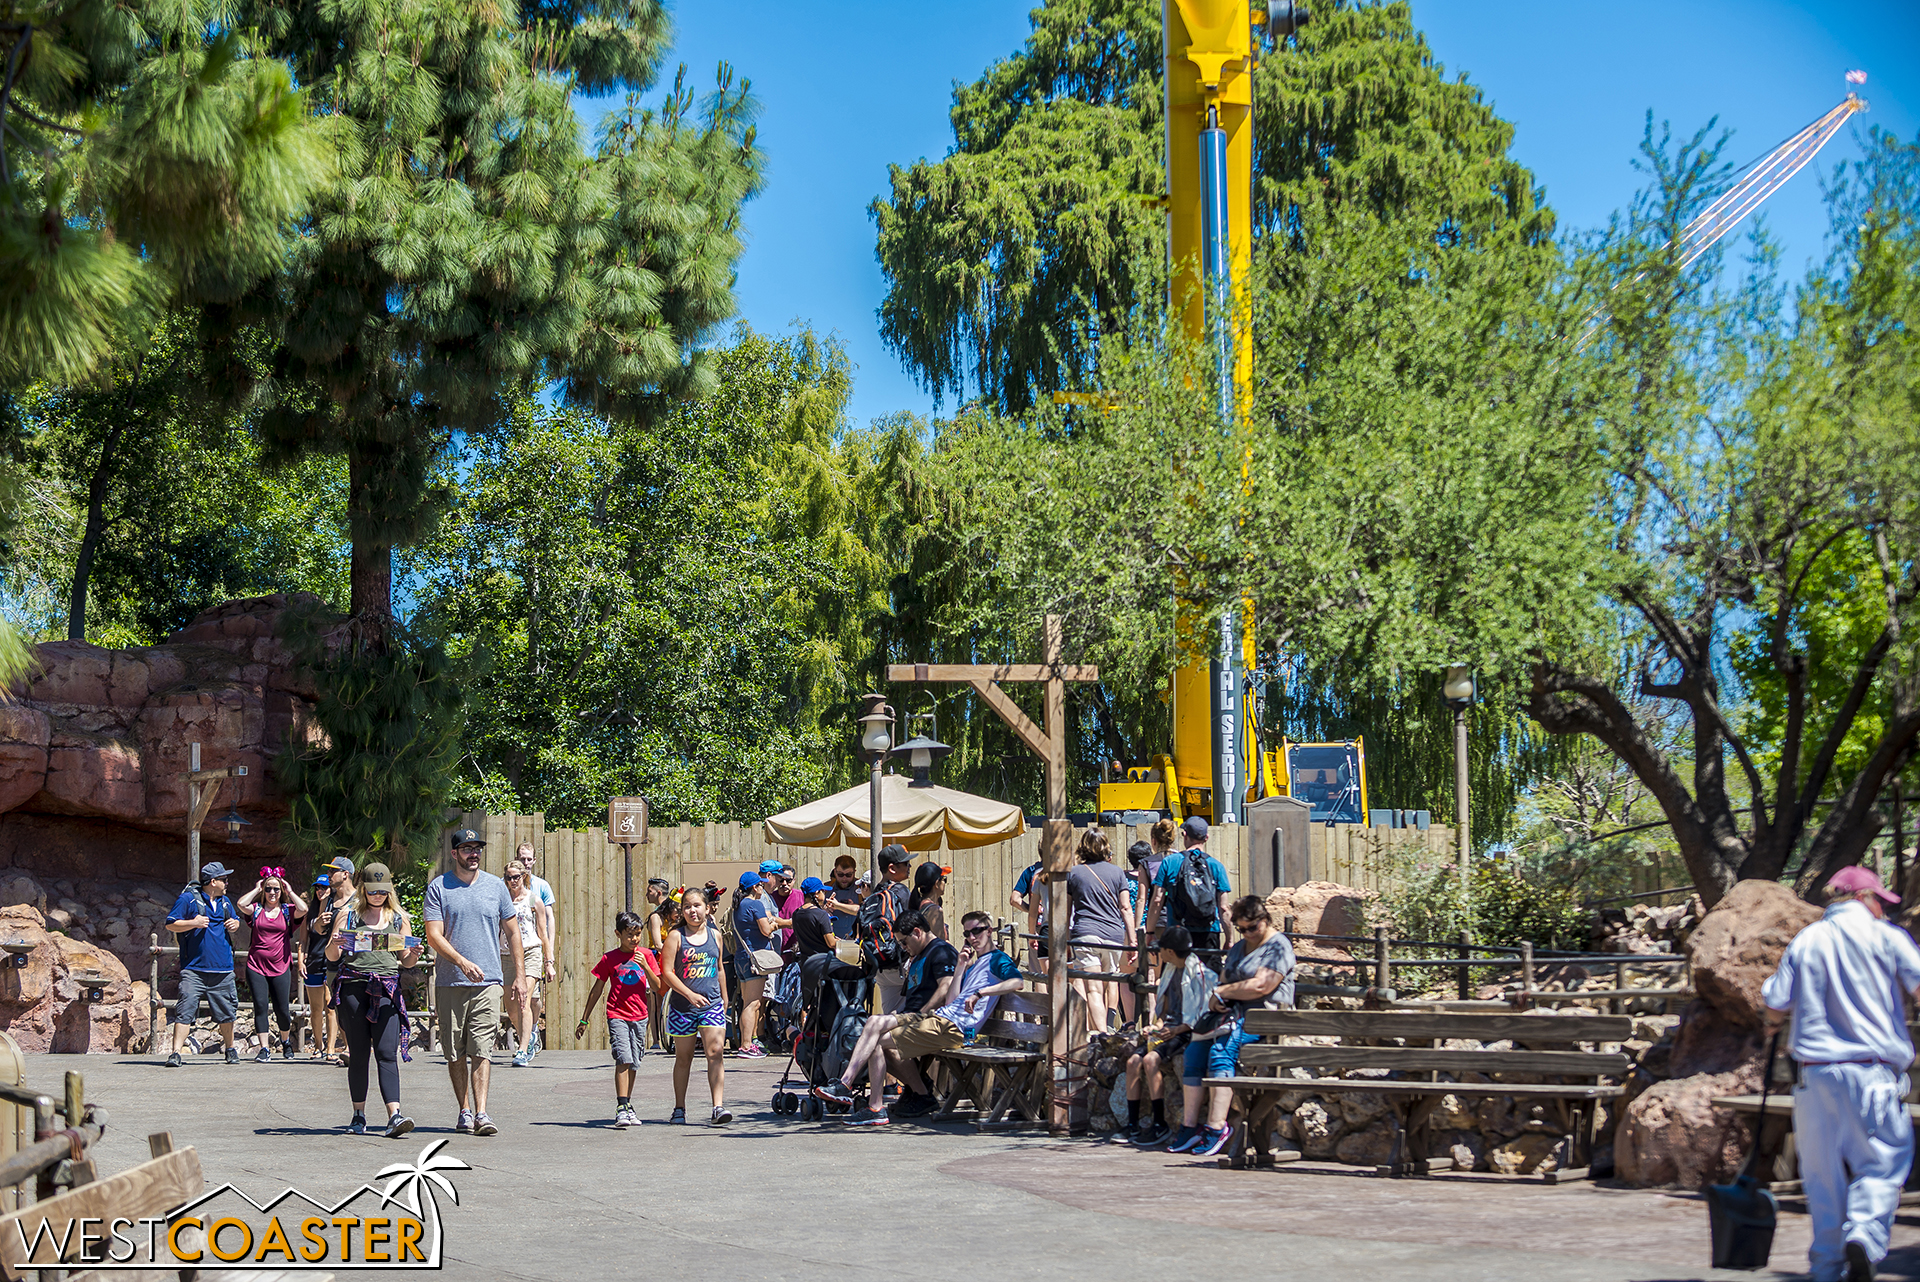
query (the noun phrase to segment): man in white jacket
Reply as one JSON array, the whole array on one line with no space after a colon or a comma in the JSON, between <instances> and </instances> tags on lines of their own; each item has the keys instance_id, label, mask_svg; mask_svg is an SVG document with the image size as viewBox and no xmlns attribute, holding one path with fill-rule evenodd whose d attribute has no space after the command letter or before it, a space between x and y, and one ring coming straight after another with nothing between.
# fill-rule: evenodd
<instances>
[{"instance_id":1,"label":"man in white jacket","mask_svg":"<svg viewBox=\"0 0 1920 1282\"><path fill-rule=\"evenodd\" d=\"M1797 934L1762 990L1770 1030L1792 1017L1791 1052L1801 1069L1795 1092L1795 1131L1800 1170L1814 1233L1808 1261L1814 1282L1872 1282L1876 1264L1887 1254L1891 1224L1913 1159L1913 1129L1904 1099L1914 1049L1904 1021L1904 993L1920 994L1920 950L1906 932L1885 922L1885 903L1898 901L1869 869L1849 866L1828 881L1826 914Z\"/></svg>"}]
</instances>

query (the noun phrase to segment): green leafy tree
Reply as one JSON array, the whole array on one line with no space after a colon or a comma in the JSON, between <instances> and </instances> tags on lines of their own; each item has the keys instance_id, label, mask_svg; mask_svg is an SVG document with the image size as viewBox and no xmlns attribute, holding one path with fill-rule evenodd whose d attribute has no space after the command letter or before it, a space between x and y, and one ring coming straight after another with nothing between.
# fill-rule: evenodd
<instances>
[{"instance_id":1,"label":"green leafy tree","mask_svg":"<svg viewBox=\"0 0 1920 1282\"><path fill-rule=\"evenodd\" d=\"M1535 713L1549 730L1590 732L1631 767L1657 800L1697 887L1711 904L1737 879L1793 876L1804 894L1862 855L1880 828L1879 795L1912 759L1920 731L1920 658L1914 633L1920 600L1920 530L1913 494L1920 466L1920 424L1915 421L1915 322L1920 311L1920 210L1912 200L1920 148L1875 132L1862 162L1831 190L1835 255L1788 300L1766 251L1756 255L1749 276L1717 296L1673 268L1674 249L1647 245L1678 222L1699 164L1661 164L1664 219L1623 229L1612 248L1642 293L1610 308L1603 501L1610 537L1582 580L1637 628L1631 688L1684 710L1691 740L1682 760L1663 752L1630 717L1617 682L1566 654L1547 651L1534 665Z\"/></svg>"},{"instance_id":2,"label":"green leafy tree","mask_svg":"<svg viewBox=\"0 0 1920 1282\"><path fill-rule=\"evenodd\" d=\"M359 645L379 652L392 622L392 551L429 533L446 498L432 478L453 434L488 431L529 381L563 380L570 396L629 414L688 387L698 374L693 345L730 312L739 207L759 181L746 88L725 71L703 110L680 81L656 110L630 99L606 119L597 153L583 150L573 94L642 90L652 82L669 35L659 4L477 7L444 0L382 0L352 8L313 0L246 10L332 119L341 177L318 196L310 231L283 277L236 313L266 323L275 341L261 431L279 457L322 452L346 457L352 558L349 608Z\"/></svg>"},{"instance_id":3,"label":"green leafy tree","mask_svg":"<svg viewBox=\"0 0 1920 1282\"><path fill-rule=\"evenodd\" d=\"M1068 636L1103 668L1101 689L1076 697L1075 791L1089 802L1103 761L1139 762L1167 745L1166 675L1177 660L1172 593L1176 562L1195 597L1230 601L1259 584L1262 719L1267 739L1366 736L1375 798L1451 812L1452 726L1437 701L1437 668L1371 663L1364 648L1305 641L1295 622L1298 560L1350 548L1349 498L1406 478L1371 466L1372 406L1391 394L1391 430L1411 449L1433 428L1436 395L1460 418L1488 339L1525 318L1556 269L1550 218L1525 170L1506 155L1512 133L1467 83L1447 80L1402 4L1321 9L1294 45L1267 55L1255 71L1254 282L1257 387L1249 430L1258 494L1246 511L1220 497L1240 492L1239 450L1222 444L1206 366L1164 335L1163 220L1145 199L1161 191L1160 9L1153 4L1061 1L1036 10L1029 45L954 96L955 151L942 161L896 171L892 201L874 207L891 288L881 318L897 352L935 389L980 394L998 412L954 423L919 466L927 496L914 523L912 599L896 596L899 626L915 625L914 652L1032 656L1042 612L1065 614ZM1490 684L1473 753L1474 831L1483 842L1503 836L1525 781L1555 750L1525 715L1525 683ZM1326 550L1295 546L1293 567L1255 567L1240 526L1284 513L1302 501L1288 535L1325 537ZM1101 258L1060 247L1085 226L1082 206L1113 213ZM1111 408L1062 410L1040 395L1067 386L1098 386ZM1065 145L1065 122L1097 122L1101 140L1131 131L1131 148ZM1030 773L983 725L987 760ZM1375 514L1384 529L1406 506L1398 497ZM992 239L1004 227L1020 228L1017 248Z\"/></svg>"},{"instance_id":4,"label":"green leafy tree","mask_svg":"<svg viewBox=\"0 0 1920 1282\"><path fill-rule=\"evenodd\" d=\"M333 461L313 458L282 469L265 469L244 415L208 396L194 316L179 310L168 314L138 349L113 359L95 379L76 384L35 384L19 397L28 468L59 491L74 537L60 559L64 636L121 645L153 645L205 608L231 597L301 589L333 597L344 584L344 541L336 510L344 496Z\"/></svg>"},{"instance_id":5,"label":"green leafy tree","mask_svg":"<svg viewBox=\"0 0 1920 1282\"><path fill-rule=\"evenodd\" d=\"M636 97L653 84L670 34L659 2L476 6L445 0L377 0L357 7L306 0L241 6L330 118L340 177L317 195L309 230L281 276L208 325L210 342L258 324L271 338L258 425L273 461L318 455L345 459L349 564L345 653L316 663L335 709L327 751L285 763L289 784L305 792L290 824L297 842L413 841L433 804L447 800L459 731L447 721L474 673L394 620L393 551L430 536L450 497L444 469L459 441L496 431L530 389L558 384L566 398L623 418L646 417L703 385L698 343L731 312L740 206L759 183L748 90L722 65L716 90L700 105L682 79L652 108ZM626 93L588 152L574 94ZM252 372L237 356L226 363L230 381L245 387Z\"/></svg>"},{"instance_id":6,"label":"green leafy tree","mask_svg":"<svg viewBox=\"0 0 1920 1282\"><path fill-rule=\"evenodd\" d=\"M472 443L453 516L408 562L421 585L419 622L461 660L484 654L488 664L472 684L459 786L463 798L494 808L542 808L554 823L591 824L611 794L645 793L662 823L762 815L817 795L831 778L856 669L868 648L862 626L880 608L889 566L861 534L865 455L840 445L849 381L844 356L806 334L778 341L742 329L713 355L713 391L640 425L522 401L504 432Z\"/></svg>"}]
</instances>

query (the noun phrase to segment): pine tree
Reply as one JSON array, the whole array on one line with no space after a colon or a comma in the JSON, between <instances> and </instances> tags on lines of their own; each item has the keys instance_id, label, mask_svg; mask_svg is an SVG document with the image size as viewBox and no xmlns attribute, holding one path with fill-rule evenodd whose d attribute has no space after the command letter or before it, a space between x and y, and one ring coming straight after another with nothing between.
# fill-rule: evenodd
<instances>
[{"instance_id":1,"label":"pine tree","mask_svg":"<svg viewBox=\"0 0 1920 1282\"><path fill-rule=\"evenodd\" d=\"M561 380L570 398L610 412L637 413L699 381L694 342L730 313L739 208L759 180L747 88L722 67L719 85L698 113L682 80L657 110L632 99L609 119L596 154L583 150L573 93L641 90L651 83L669 36L659 3L514 7L446 0L374 0L356 5L300 0L246 8L328 117L339 177L317 197L315 214L287 273L213 326L214 336L243 320L266 323L277 341L261 429L277 454L342 453L349 464L350 612L358 645L379 653L392 629L392 548L420 540L445 506L433 472L454 433L488 431L520 388Z\"/></svg>"},{"instance_id":2,"label":"pine tree","mask_svg":"<svg viewBox=\"0 0 1920 1282\"><path fill-rule=\"evenodd\" d=\"M16 3L0 3L0 388L41 379L69 382L85 377L113 352L138 349L148 327L169 304L232 297L275 266L284 249L283 232L327 170L328 158L318 145L319 128L283 64L270 58L224 3L74 0Z\"/></svg>"}]
</instances>

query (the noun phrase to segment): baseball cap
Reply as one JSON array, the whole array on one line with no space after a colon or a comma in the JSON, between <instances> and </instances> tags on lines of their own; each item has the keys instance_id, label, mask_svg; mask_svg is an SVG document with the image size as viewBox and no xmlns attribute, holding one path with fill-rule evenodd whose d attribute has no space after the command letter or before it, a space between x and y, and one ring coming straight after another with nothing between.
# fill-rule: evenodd
<instances>
[{"instance_id":1,"label":"baseball cap","mask_svg":"<svg viewBox=\"0 0 1920 1282\"><path fill-rule=\"evenodd\" d=\"M1205 818L1196 815L1189 816L1182 822L1181 831L1194 840L1205 840L1209 832L1209 825Z\"/></svg>"},{"instance_id":2,"label":"baseball cap","mask_svg":"<svg viewBox=\"0 0 1920 1282\"><path fill-rule=\"evenodd\" d=\"M217 879L229 879L233 876L232 871L218 861L214 861L203 866L201 870L201 879L202 883Z\"/></svg>"},{"instance_id":3,"label":"baseball cap","mask_svg":"<svg viewBox=\"0 0 1920 1282\"><path fill-rule=\"evenodd\" d=\"M1870 890L1888 903L1899 903L1899 897L1887 889L1874 872L1862 866L1854 865L1842 869L1831 877L1827 884L1829 890L1852 894Z\"/></svg>"},{"instance_id":4,"label":"baseball cap","mask_svg":"<svg viewBox=\"0 0 1920 1282\"><path fill-rule=\"evenodd\" d=\"M784 866L780 861L768 859L761 862L758 866L758 872L764 878L784 872Z\"/></svg>"},{"instance_id":5,"label":"baseball cap","mask_svg":"<svg viewBox=\"0 0 1920 1282\"><path fill-rule=\"evenodd\" d=\"M316 876L312 884L314 888L327 887L331 886L331 872L323 868Z\"/></svg>"},{"instance_id":6,"label":"baseball cap","mask_svg":"<svg viewBox=\"0 0 1920 1282\"><path fill-rule=\"evenodd\" d=\"M487 844L484 837L477 831L466 827L453 832L450 841L450 847L456 848L466 844L478 844L483 846Z\"/></svg>"},{"instance_id":7,"label":"baseball cap","mask_svg":"<svg viewBox=\"0 0 1920 1282\"><path fill-rule=\"evenodd\" d=\"M895 865L911 863L912 858L903 845L896 843L890 843L882 848L880 852L880 863L888 865Z\"/></svg>"},{"instance_id":8,"label":"baseball cap","mask_svg":"<svg viewBox=\"0 0 1920 1282\"><path fill-rule=\"evenodd\" d=\"M329 863L328 867L353 875L355 870L352 860L345 855L336 857Z\"/></svg>"},{"instance_id":9,"label":"baseball cap","mask_svg":"<svg viewBox=\"0 0 1920 1282\"><path fill-rule=\"evenodd\" d=\"M361 891L384 891L390 894L394 890L389 869L386 865L378 863L370 863L361 870Z\"/></svg>"},{"instance_id":10,"label":"baseball cap","mask_svg":"<svg viewBox=\"0 0 1920 1282\"><path fill-rule=\"evenodd\" d=\"M762 879L758 873L751 871L741 873L738 886L742 889L752 889L761 884Z\"/></svg>"},{"instance_id":11,"label":"baseball cap","mask_svg":"<svg viewBox=\"0 0 1920 1282\"><path fill-rule=\"evenodd\" d=\"M810 876L802 881L801 888L803 895L811 895L827 889L825 883L817 877Z\"/></svg>"}]
</instances>

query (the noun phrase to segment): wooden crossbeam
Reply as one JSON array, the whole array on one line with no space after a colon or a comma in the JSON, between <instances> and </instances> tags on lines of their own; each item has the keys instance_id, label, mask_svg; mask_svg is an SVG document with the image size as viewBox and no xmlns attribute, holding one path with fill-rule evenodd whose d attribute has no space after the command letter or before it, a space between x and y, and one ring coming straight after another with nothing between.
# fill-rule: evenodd
<instances>
[{"instance_id":1,"label":"wooden crossbeam","mask_svg":"<svg viewBox=\"0 0 1920 1282\"><path fill-rule=\"evenodd\" d=\"M893 664L888 666L888 680L896 682L970 682L980 680L995 682L1039 683L1056 679L1073 682L1094 682L1100 680L1097 665L1014 664L996 665L944 664Z\"/></svg>"}]
</instances>

